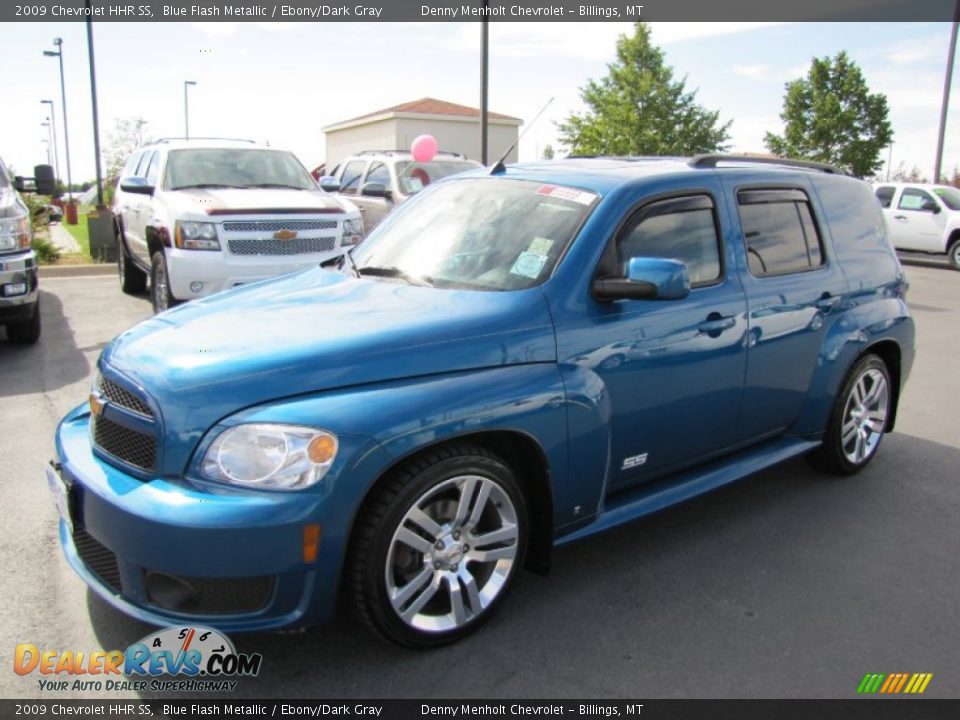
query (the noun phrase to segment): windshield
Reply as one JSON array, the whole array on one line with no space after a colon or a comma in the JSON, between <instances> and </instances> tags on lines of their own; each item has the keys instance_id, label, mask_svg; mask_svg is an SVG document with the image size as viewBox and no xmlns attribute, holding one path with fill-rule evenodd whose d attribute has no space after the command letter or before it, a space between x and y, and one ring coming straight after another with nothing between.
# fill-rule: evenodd
<instances>
[{"instance_id":1,"label":"windshield","mask_svg":"<svg viewBox=\"0 0 960 720\"><path fill-rule=\"evenodd\" d=\"M933 190L950 210L960 210L960 191L954 188L944 187L940 187Z\"/></svg>"},{"instance_id":2,"label":"windshield","mask_svg":"<svg viewBox=\"0 0 960 720\"><path fill-rule=\"evenodd\" d=\"M436 160L431 162L421 163L410 161L398 161L395 166L398 182L398 186L402 194L409 195L416 193L431 183L452 175L481 167L478 162L466 160Z\"/></svg>"},{"instance_id":3,"label":"windshield","mask_svg":"<svg viewBox=\"0 0 960 720\"><path fill-rule=\"evenodd\" d=\"M401 207L395 216L375 229L354 254L361 275L381 276L412 284L487 290L515 290L538 285L547 278L597 200L593 193L535 182L489 178L477 178L454 181L432 189L412 204Z\"/></svg>"},{"instance_id":4,"label":"windshield","mask_svg":"<svg viewBox=\"0 0 960 720\"><path fill-rule=\"evenodd\" d=\"M305 169L290 152L275 150L234 148L196 148L173 150L169 154L164 182L164 189L175 190L196 187L235 187L240 188L263 187L289 188L301 190L317 190L316 185Z\"/></svg>"}]
</instances>

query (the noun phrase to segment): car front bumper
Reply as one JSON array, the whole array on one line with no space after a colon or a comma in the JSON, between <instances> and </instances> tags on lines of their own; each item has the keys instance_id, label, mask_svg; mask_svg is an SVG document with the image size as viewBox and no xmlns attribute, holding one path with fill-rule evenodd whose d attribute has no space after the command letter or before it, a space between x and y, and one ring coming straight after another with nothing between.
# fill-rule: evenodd
<instances>
[{"instance_id":1,"label":"car front bumper","mask_svg":"<svg viewBox=\"0 0 960 720\"><path fill-rule=\"evenodd\" d=\"M305 628L328 620L336 610L337 586L353 515L323 484L302 492L258 492L226 487L203 487L175 478L137 479L95 456L89 437L89 414L83 405L66 416L57 429L55 469L65 487L66 515L59 520L59 537L68 563L97 594L118 610L149 624L171 625L187 621L202 622L228 633ZM304 551L305 526L319 524L321 528L320 548L315 560L307 563ZM183 594L193 591L193 599L183 600ZM370 447L360 453L369 457Z\"/></svg>"},{"instance_id":2,"label":"car front bumper","mask_svg":"<svg viewBox=\"0 0 960 720\"><path fill-rule=\"evenodd\" d=\"M27 252L8 255L0 255L0 323L13 322L28 320L33 316L39 293L37 264L34 252L31 250ZM26 285L26 292L21 292L19 286Z\"/></svg>"}]
</instances>

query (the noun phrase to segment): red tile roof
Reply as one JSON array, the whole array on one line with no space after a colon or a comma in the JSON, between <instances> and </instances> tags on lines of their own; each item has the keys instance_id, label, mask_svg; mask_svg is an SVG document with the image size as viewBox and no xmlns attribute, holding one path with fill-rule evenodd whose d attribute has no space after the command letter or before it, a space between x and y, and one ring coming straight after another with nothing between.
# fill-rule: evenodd
<instances>
[{"instance_id":1,"label":"red tile roof","mask_svg":"<svg viewBox=\"0 0 960 720\"><path fill-rule=\"evenodd\" d=\"M401 104L369 113L343 121L337 122L336 125L341 125L385 114L396 113L430 114L480 118L480 109L427 97L421 99ZM511 116L488 111L489 119L512 120L520 120Z\"/></svg>"}]
</instances>

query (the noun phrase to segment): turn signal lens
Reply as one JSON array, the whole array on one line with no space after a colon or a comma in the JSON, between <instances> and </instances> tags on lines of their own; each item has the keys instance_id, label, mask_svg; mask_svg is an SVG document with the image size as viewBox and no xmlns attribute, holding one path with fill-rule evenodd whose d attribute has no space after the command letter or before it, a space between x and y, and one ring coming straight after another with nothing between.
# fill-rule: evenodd
<instances>
[{"instance_id":1,"label":"turn signal lens","mask_svg":"<svg viewBox=\"0 0 960 720\"><path fill-rule=\"evenodd\" d=\"M331 435L318 435L312 439L308 445L307 451L310 461L316 464L324 464L330 462L336 454L337 450L337 440Z\"/></svg>"}]
</instances>

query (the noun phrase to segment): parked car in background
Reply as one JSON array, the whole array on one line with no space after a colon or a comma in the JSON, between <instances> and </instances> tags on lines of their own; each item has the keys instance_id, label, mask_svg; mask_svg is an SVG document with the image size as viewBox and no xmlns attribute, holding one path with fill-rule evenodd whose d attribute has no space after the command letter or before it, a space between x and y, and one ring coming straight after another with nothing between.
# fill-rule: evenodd
<instances>
[{"instance_id":1,"label":"parked car in background","mask_svg":"<svg viewBox=\"0 0 960 720\"><path fill-rule=\"evenodd\" d=\"M899 250L946 255L953 267L960 270L960 190L951 186L913 183L879 183L874 186L876 195L881 205L893 246Z\"/></svg>"},{"instance_id":2,"label":"parked car in background","mask_svg":"<svg viewBox=\"0 0 960 720\"><path fill-rule=\"evenodd\" d=\"M41 332L41 320L39 308L38 267L36 256L31 246L32 232L28 209L22 200L6 167L0 158L0 325L5 325L8 340L20 344L33 344L39 339Z\"/></svg>"},{"instance_id":3,"label":"parked car in background","mask_svg":"<svg viewBox=\"0 0 960 720\"><path fill-rule=\"evenodd\" d=\"M162 140L134 151L122 170L114 201L119 276L124 292L143 293L149 277L153 306L156 313L183 302L256 281L317 265L359 242L364 233L359 211L350 202L324 193L292 153L244 141L206 139L202 140Z\"/></svg>"},{"instance_id":4,"label":"parked car in background","mask_svg":"<svg viewBox=\"0 0 960 720\"><path fill-rule=\"evenodd\" d=\"M482 167L480 163L455 153L441 152L430 162L422 163L414 161L410 152L397 150L368 151L346 158L334 169L329 177L320 179L321 187L349 198L360 210L364 223L365 230L368 234L394 208L432 183L455 174Z\"/></svg>"},{"instance_id":5,"label":"parked car in background","mask_svg":"<svg viewBox=\"0 0 960 720\"><path fill-rule=\"evenodd\" d=\"M723 156L682 159L579 159L496 167L431 184L332 269L317 268L177 308L130 329L103 348L90 397L60 422L48 478L61 514L59 535L67 560L89 586L113 606L151 625L211 623L226 633L311 626L331 618L338 605L353 610L371 629L400 644L431 648L474 631L502 603L521 567L548 569L552 547L610 529L805 453L828 472L848 476L868 466L893 423L914 356L914 327L904 296L907 285L870 186L824 165Z\"/></svg>"}]
</instances>

